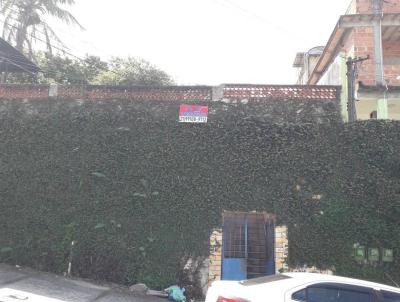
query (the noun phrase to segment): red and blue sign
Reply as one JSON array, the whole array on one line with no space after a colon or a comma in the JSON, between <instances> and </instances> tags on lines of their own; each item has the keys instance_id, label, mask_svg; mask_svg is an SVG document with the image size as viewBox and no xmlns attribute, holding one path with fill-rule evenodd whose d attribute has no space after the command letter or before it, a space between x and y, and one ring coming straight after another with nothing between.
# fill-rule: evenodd
<instances>
[{"instance_id":1,"label":"red and blue sign","mask_svg":"<svg viewBox=\"0 0 400 302\"><path fill-rule=\"evenodd\" d=\"M186 105L182 104L181 106L180 104L179 117L179 122L188 123L207 123L208 115L208 106L188 105Z\"/></svg>"}]
</instances>

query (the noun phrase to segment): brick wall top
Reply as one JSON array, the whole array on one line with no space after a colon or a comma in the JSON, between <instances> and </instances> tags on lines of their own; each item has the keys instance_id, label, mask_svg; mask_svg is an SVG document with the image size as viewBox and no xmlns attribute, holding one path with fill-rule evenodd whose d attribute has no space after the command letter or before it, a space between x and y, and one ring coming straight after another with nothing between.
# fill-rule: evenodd
<instances>
[{"instance_id":1,"label":"brick wall top","mask_svg":"<svg viewBox=\"0 0 400 302\"><path fill-rule=\"evenodd\" d=\"M302 86L266 85L224 85L224 97L230 99L268 99L272 98L295 99L320 99L335 100L339 98L340 88L333 86Z\"/></svg>"},{"instance_id":2,"label":"brick wall top","mask_svg":"<svg viewBox=\"0 0 400 302\"><path fill-rule=\"evenodd\" d=\"M109 86L81 86L69 85L65 86L51 85L28 85L2 84L0 87L0 98L15 99L42 99L51 97L56 98L65 98L95 100L105 100L112 99L142 101L180 101L184 102L197 101L217 101L225 99L235 100L285 99L318 100L339 100L340 88L335 86L300 86L278 85L248 85L228 84L215 87L207 86L176 86L154 87L131 87Z\"/></svg>"}]
</instances>

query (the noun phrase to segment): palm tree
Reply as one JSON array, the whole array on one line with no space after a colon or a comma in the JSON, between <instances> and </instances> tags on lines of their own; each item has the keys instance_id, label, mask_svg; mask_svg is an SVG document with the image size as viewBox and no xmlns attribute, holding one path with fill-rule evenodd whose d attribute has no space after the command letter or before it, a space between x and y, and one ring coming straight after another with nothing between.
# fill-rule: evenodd
<instances>
[{"instance_id":1,"label":"palm tree","mask_svg":"<svg viewBox=\"0 0 400 302\"><path fill-rule=\"evenodd\" d=\"M3 18L3 38L14 45L21 52L26 46L32 55L32 43L37 40L42 40L46 42L48 51L52 53L52 41L56 41L62 44L55 32L47 22L45 18L47 16L55 17L68 24L78 25L81 29L82 27L72 14L61 6L66 5L71 5L75 4L75 0L0 0L0 14ZM42 39L39 35L43 35Z\"/></svg>"}]
</instances>

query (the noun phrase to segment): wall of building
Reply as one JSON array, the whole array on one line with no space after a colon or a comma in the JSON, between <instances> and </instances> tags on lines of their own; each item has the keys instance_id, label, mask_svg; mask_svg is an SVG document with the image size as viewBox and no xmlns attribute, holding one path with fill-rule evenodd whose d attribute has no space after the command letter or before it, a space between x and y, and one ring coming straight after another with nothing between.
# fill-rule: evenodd
<instances>
[{"instance_id":1,"label":"wall of building","mask_svg":"<svg viewBox=\"0 0 400 302\"><path fill-rule=\"evenodd\" d=\"M384 67L385 78L388 85L392 86L396 86L400 85L400 42L385 42L383 45Z\"/></svg>"},{"instance_id":2,"label":"wall of building","mask_svg":"<svg viewBox=\"0 0 400 302\"><path fill-rule=\"evenodd\" d=\"M373 27L366 27L364 28L357 28L353 30L354 56L357 57L364 57L369 55L369 60L363 62L359 68L358 81L362 82L365 85L375 85L375 63ZM384 77L385 81L390 85L400 85L400 43L396 42L387 42L383 41ZM348 44L348 49L344 49L348 52L352 49Z\"/></svg>"},{"instance_id":3,"label":"wall of building","mask_svg":"<svg viewBox=\"0 0 400 302\"><path fill-rule=\"evenodd\" d=\"M357 12L358 13L360 14L373 13L373 0L353 0L356 2ZM383 3L383 12L388 13L399 13L400 11L400 5L394 1L382 1Z\"/></svg>"},{"instance_id":4,"label":"wall of building","mask_svg":"<svg viewBox=\"0 0 400 302\"><path fill-rule=\"evenodd\" d=\"M296 83L299 85L306 85L310 76L318 63L321 55L322 53L322 49L321 52L317 54L310 54L310 51L306 53L304 53L304 59L302 67L298 68L298 74Z\"/></svg>"},{"instance_id":5,"label":"wall of building","mask_svg":"<svg viewBox=\"0 0 400 302\"><path fill-rule=\"evenodd\" d=\"M356 14L357 12L357 0L352 0L346 12L346 14Z\"/></svg>"},{"instance_id":6,"label":"wall of building","mask_svg":"<svg viewBox=\"0 0 400 302\"><path fill-rule=\"evenodd\" d=\"M400 120L400 104L399 100L388 100L388 118L394 120Z\"/></svg>"},{"instance_id":7,"label":"wall of building","mask_svg":"<svg viewBox=\"0 0 400 302\"><path fill-rule=\"evenodd\" d=\"M348 120L348 113L347 108L348 96L347 72L346 59L347 61L346 52L341 52L337 56L332 64L331 64L326 72L321 78L318 83L320 85L338 85L342 87L341 96L341 114L344 121L347 122Z\"/></svg>"},{"instance_id":8,"label":"wall of building","mask_svg":"<svg viewBox=\"0 0 400 302\"><path fill-rule=\"evenodd\" d=\"M374 39L373 27L354 28L351 33L342 44L341 50L345 57L362 57L369 56L369 60L364 61L359 65L357 82L367 86L376 86L376 77ZM383 41L384 79L389 86L396 86L400 85L400 42L392 41L388 40ZM338 69L337 57L319 82L319 84L331 84L341 82L343 88L342 93L342 115L346 121L347 111L347 102L343 97L348 98L344 96L345 86L345 82L340 80ZM373 4L372 0L355 0L350 3L346 14L369 14L373 13ZM370 118L371 113L377 110L377 100L373 101L369 100L362 100L356 104L359 119L365 120ZM400 12L400 1L384 3L383 9L385 13L396 13ZM388 119L397 119L398 104L393 100L389 100L391 105L388 109ZM346 76L342 70L342 75Z\"/></svg>"},{"instance_id":9,"label":"wall of building","mask_svg":"<svg viewBox=\"0 0 400 302\"><path fill-rule=\"evenodd\" d=\"M360 101L356 101L356 106L357 118L360 120L366 120L371 119L371 114L375 111L377 111L377 101L375 100L364 100Z\"/></svg>"},{"instance_id":10,"label":"wall of building","mask_svg":"<svg viewBox=\"0 0 400 302\"><path fill-rule=\"evenodd\" d=\"M376 75L374 47L374 40L373 27L369 28L358 28L353 30L354 36L354 57L364 57L369 54L370 59L362 63L359 67L359 69L357 81L362 83L363 85L372 86L376 86ZM400 86L400 42L383 41L384 80L390 86ZM371 115L371 113L378 110L378 100L359 100L361 101L356 103L358 118L362 120L369 119ZM387 118L392 119L399 119L400 116L396 113L399 109L399 103L393 100L388 100L392 103L387 108L388 113Z\"/></svg>"},{"instance_id":11,"label":"wall of building","mask_svg":"<svg viewBox=\"0 0 400 302\"><path fill-rule=\"evenodd\" d=\"M360 14L373 13L373 0L352 0L346 12L346 14ZM386 12L400 12L400 5L398 4L394 1L383 1L383 11Z\"/></svg>"},{"instance_id":12,"label":"wall of building","mask_svg":"<svg viewBox=\"0 0 400 302\"><path fill-rule=\"evenodd\" d=\"M288 261L288 252L289 248L288 235L288 230L286 226L277 226L275 232L276 239L275 242L275 267L276 273L281 273L289 270Z\"/></svg>"},{"instance_id":13,"label":"wall of building","mask_svg":"<svg viewBox=\"0 0 400 302\"><path fill-rule=\"evenodd\" d=\"M320 57L320 55L307 55L307 60L308 70L307 77L305 80L304 78L303 84L306 84L308 80L308 77L311 75L316 66L319 61Z\"/></svg>"},{"instance_id":14,"label":"wall of building","mask_svg":"<svg viewBox=\"0 0 400 302\"><path fill-rule=\"evenodd\" d=\"M222 229L215 229L211 235L210 240L210 247L209 270L209 286L211 286L212 282L221 280L222 274L222 242L223 244L222 237Z\"/></svg>"},{"instance_id":15,"label":"wall of building","mask_svg":"<svg viewBox=\"0 0 400 302\"><path fill-rule=\"evenodd\" d=\"M347 56L362 57L369 55L370 59L364 62L360 67L358 81L360 81L366 85L375 85L375 66L374 43L374 35L372 27L364 27L360 28L356 28L352 31L352 35L347 40L344 44L343 49L347 54ZM400 62L399 58L400 52L400 42L383 41L384 70L385 74L385 79L389 85L400 85L400 80L398 77L400 74ZM349 14L373 14L373 4L372 0L353 0L350 5L346 13ZM400 1L394 2L383 2L383 11L386 13L400 13Z\"/></svg>"},{"instance_id":16,"label":"wall of building","mask_svg":"<svg viewBox=\"0 0 400 302\"><path fill-rule=\"evenodd\" d=\"M343 61L343 57L340 53L335 59L328 69L321 78L318 83L320 85L336 85L340 86L343 84L342 80L342 70L343 66L342 61Z\"/></svg>"}]
</instances>

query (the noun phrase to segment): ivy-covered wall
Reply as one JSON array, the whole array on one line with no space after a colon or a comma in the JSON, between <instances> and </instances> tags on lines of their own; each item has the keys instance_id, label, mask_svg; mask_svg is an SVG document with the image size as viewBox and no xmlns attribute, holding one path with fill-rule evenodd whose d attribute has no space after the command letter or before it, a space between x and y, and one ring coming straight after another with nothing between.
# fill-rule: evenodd
<instances>
[{"instance_id":1,"label":"ivy-covered wall","mask_svg":"<svg viewBox=\"0 0 400 302\"><path fill-rule=\"evenodd\" d=\"M150 102L57 100L13 101L1 100L0 108L0 261L24 265L55 272L66 272L70 258L71 242L75 242L72 258L72 274L124 283L144 282L152 287L161 288L177 282L182 262L186 257L209 254L209 237L212 230L221 225L222 210L265 211L276 213L280 222L289 226L290 260L293 265L317 265L323 267L335 267L337 273L388 282L387 273L395 280L400 281L399 258L400 236L400 123L372 121L348 125L341 124L337 103L324 101L275 100L234 104L218 102L210 103L209 123L198 125L177 123L179 102ZM352 260L353 243L395 249L395 263L383 266L361 265Z\"/></svg>"}]
</instances>

